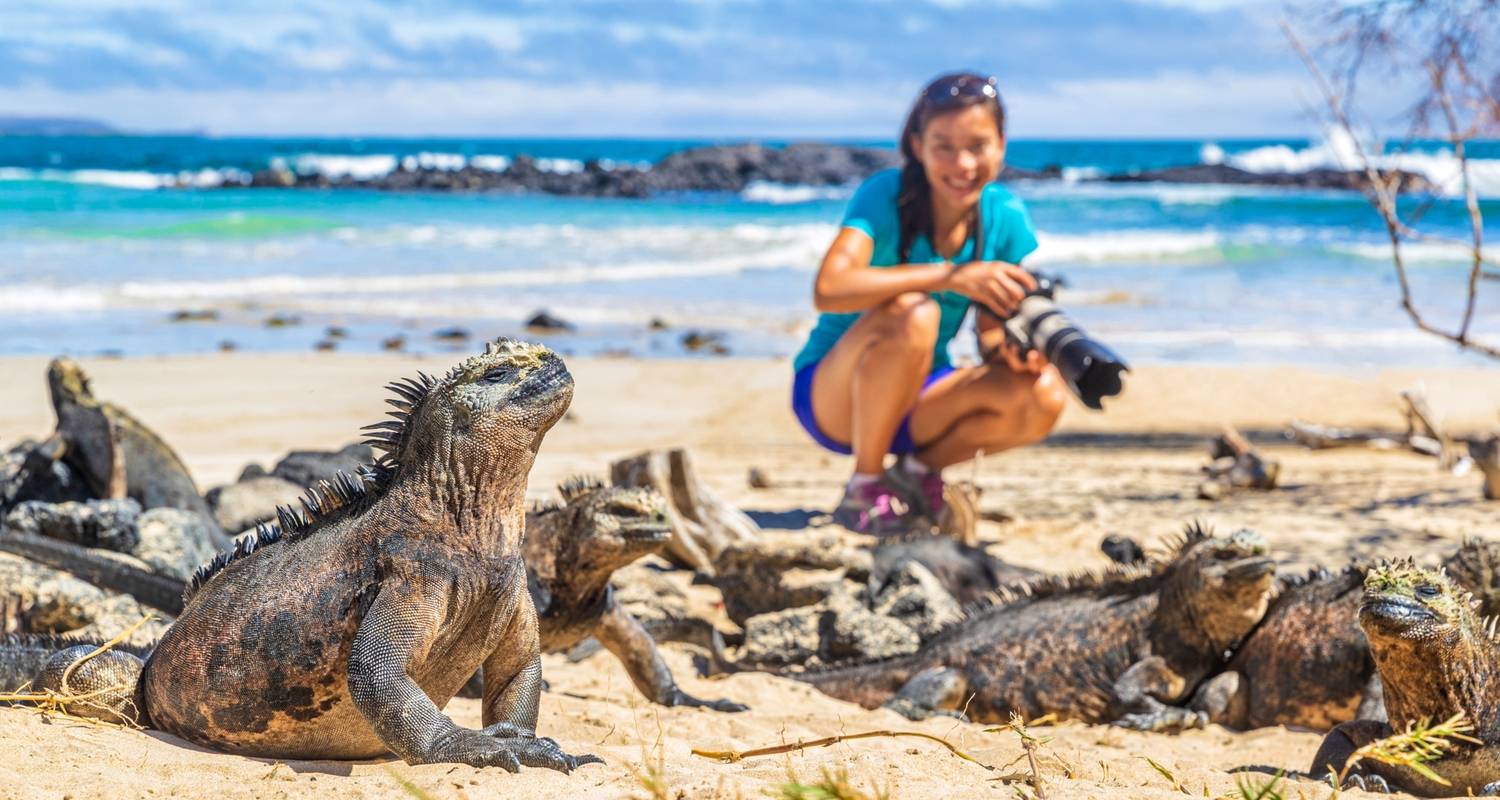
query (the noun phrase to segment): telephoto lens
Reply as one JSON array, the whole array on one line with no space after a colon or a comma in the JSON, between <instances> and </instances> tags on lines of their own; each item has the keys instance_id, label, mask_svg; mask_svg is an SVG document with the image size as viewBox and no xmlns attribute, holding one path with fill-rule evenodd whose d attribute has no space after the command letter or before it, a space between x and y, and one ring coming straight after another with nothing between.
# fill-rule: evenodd
<instances>
[{"instance_id":1,"label":"telephoto lens","mask_svg":"<svg viewBox=\"0 0 1500 800\"><path fill-rule=\"evenodd\" d=\"M1060 309L1054 301L1055 287L1061 283L1053 277L1037 274L1038 286L1022 300L1016 312L1003 321L1007 337L1024 352L1034 349L1040 352L1048 362L1056 366L1070 389L1089 408L1102 411L1102 399L1120 394L1123 387L1121 373L1128 371L1128 366L1122 358L1104 344L1092 338Z\"/></svg>"}]
</instances>

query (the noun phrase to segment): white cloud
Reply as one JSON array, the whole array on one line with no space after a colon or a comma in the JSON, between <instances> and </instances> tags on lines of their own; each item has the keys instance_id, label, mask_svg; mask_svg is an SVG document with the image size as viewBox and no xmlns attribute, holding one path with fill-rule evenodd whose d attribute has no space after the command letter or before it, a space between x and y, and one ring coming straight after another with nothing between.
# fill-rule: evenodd
<instances>
[{"instance_id":1,"label":"white cloud","mask_svg":"<svg viewBox=\"0 0 1500 800\"><path fill-rule=\"evenodd\" d=\"M204 129L220 134L560 135L747 136L834 135L893 138L917 85L863 86L857 91L811 85L775 86L732 92L671 87L639 82L581 82L560 93L550 80L404 80L342 86L332 95L326 90L151 90L124 88L65 93L39 85L0 89L0 108L43 114L88 115L92 109L115 108L110 121L133 130ZM1306 77L1296 72L1263 75L1211 70L1206 73L1170 72L1147 78L1110 78L1064 81L1041 90L1010 86L1005 93L1012 137L1175 137L1302 134L1317 128L1305 112L1313 98Z\"/></svg>"}]
</instances>

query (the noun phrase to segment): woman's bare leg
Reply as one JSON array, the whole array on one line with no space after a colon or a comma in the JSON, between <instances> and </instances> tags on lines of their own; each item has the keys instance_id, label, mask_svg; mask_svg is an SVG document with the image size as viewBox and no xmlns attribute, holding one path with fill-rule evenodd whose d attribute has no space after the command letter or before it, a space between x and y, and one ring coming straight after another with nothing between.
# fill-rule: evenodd
<instances>
[{"instance_id":1,"label":"woman's bare leg","mask_svg":"<svg viewBox=\"0 0 1500 800\"><path fill-rule=\"evenodd\" d=\"M1051 432L1067 403L1067 390L1061 375L1050 365L1037 375L1015 372L1003 364L988 364L977 367L958 370L932 385L917 401L911 412L910 430L919 447L918 458L930 468L939 469L971 459L980 451L989 454L1040 441Z\"/></svg>"},{"instance_id":2,"label":"woman's bare leg","mask_svg":"<svg viewBox=\"0 0 1500 800\"><path fill-rule=\"evenodd\" d=\"M886 453L903 417L913 408L931 364L941 310L927 294L914 292L900 295L866 312L849 328L819 364L812 384L812 403L815 419L821 431L836 441L851 443L855 458L855 473L876 475L882 471Z\"/></svg>"}]
</instances>

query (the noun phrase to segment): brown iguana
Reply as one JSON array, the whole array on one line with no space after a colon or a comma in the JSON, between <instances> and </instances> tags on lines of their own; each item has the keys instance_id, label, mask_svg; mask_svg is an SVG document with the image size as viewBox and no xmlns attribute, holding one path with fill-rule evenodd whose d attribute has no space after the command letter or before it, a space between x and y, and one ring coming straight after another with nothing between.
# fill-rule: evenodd
<instances>
[{"instance_id":1,"label":"brown iguana","mask_svg":"<svg viewBox=\"0 0 1500 800\"><path fill-rule=\"evenodd\" d=\"M366 427L384 457L358 479L345 475L310 492L303 513L282 508L280 527L264 527L198 572L181 616L150 653L134 692L141 721L203 746L237 754L275 758L370 759L391 751L411 763L455 762L517 770L522 764L568 770L598 758L566 755L552 740L534 736L542 674L537 629L521 555L526 477L544 435L562 416L572 398L572 379L558 356L538 346L501 339L437 380L426 375L391 385L395 419ZM439 710L482 664L485 675L482 730L461 729ZM73 689L93 686L74 674Z\"/></svg>"},{"instance_id":2,"label":"brown iguana","mask_svg":"<svg viewBox=\"0 0 1500 800\"><path fill-rule=\"evenodd\" d=\"M97 400L81 367L69 358L56 358L49 364L47 375L51 399L57 418L57 437L63 442L62 458L80 473L98 498L113 499L129 497L140 503L142 510L170 506L202 515L214 538L214 549L228 548L231 539L221 531L181 458L158 434L117 405Z\"/></svg>"},{"instance_id":3,"label":"brown iguana","mask_svg":"<svg viewBox=\"0 0 1500 800\"><path fill-rule=\"evenodd\" d=\"M922 645L916 653L878 661L785 674L831 695L872 708L883 704L915 720L954 708L979 721L1004 721L1013 710L1029 720L1048 714L1090 722L1110 722L1147 730L1176 730L1203 725L1204 715L1175 705L1187 699L1198 682L1218 668L1229 650L1260 620L1270 598L1275 567L1262 537L1248 530L1217 537L1193 525L1164 564L1113 570L1099 576L1044 580L1002 594Z\"/></svg>"},{"instance_id":4,"label":"brown iguana","mask_svg":"<svg viewBox=\"0 0 1500 800\"><path fill-rule=\"evenodd\" d=\"M1242 729L1279 725L1325 731L1339 723L1355 719L1385 719L1380 683L1357 612L1362 601L1366 566L1350 565L1336 572L1318 568L1307 575L1280 579L1279 592L1262 621L1237 650L1223 673L1205 682L1190 707L1208 712L1211 722ZM1451 579L1481 600L1481 613L1491 613L1500 603L1500 544L1470 538L1443 562Z\"/></svg>"},{"instance_id":5,"label":"brown iguana","mask_svg":"<svg viewBox=\"0 0 1500 800\"><path fill-rule=\"evenodd\" d=\"M682 691L658 653L652 636L635 617L616 602L609 582L615 570L664 547L673 532L667 520L665 500L654 489L610 487L588 479L573 479L558 486L563 503L539 506L527 515L524 549L532 597L538 611L541 645L543 652L565 652L593 636L623 664L638 690L658 705L702 707L728 712L746 711L745 706L726 700L701 700Z\"/></svg>"},{"instance_id":6,"label":"brown iguana","mask_svg":"<svg viewBox=\"0 0 1500 800\"><path fill-rule=\"evenodd\" d=\"M1410 559L1378 564L1367 572L1358 613L1359 623L1368 640L1382 682L1389 721L1357 720L1340 724L1325 737L1309 771L1316 776L1341 771L1356 749L1420 722L1436 723L1462 710L1474 728L1469 733L1478 743L1453 740L1447 755L1424 765L1450 783L1446 787L1403 765L1390 765L1367 759L1356 764L1350 783L1361 788L1383 790L1393 787L1426 797L1500 794L1500 642L1496 641L1495 620L1482 618L1474 612L1475 599L1449 579L1443 569L1422 569Z\"/></svg>"}]
</instances>

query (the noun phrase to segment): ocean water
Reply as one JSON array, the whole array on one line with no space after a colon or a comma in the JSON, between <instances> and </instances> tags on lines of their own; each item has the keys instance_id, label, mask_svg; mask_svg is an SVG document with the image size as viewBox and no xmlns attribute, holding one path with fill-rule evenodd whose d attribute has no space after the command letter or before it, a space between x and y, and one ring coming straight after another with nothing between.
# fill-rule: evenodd
<instances>
[{"instance_id":1,"label":"ocean water","mask_svg":"<svg viewBox=\"0 0 1500 800\"><path fill-rule=\"evenodd\" d=\"M578 332L539 337L565 352L679 355L688 330L716 332L735 354L789 355L813 316L809 289L818 261L833 235L850 189L755 184L738 194L690 194L639 200L521 196L211 188L226 175L279 163L300 170L371 177L404 164L500 169L517 154L537 156L546 170L571 171L592 157L619 164L645 164L696 142L643 140L427 140L0 137L0 354L155 354L218 350L306 351L340 327L339 350L372 351L397 334L412 351L469 350L434 333L459 326L477 338L520 333L523 319L541 308L576 324ZM1402 311L1383 226L1357 193L1197 185L1088 183L1086 176L1204 162L1268 171L1348 164L1352 143L1334 140L1015 142L1008 161L1024 167L1062 166L1069 180L1010 184L1030 208L1041 246L1027 265L1065 275L1064 308L1133 363L1300 363L1356 370L1389 365L1482 365L1489 362L1415 330ZM1460 318L1467 268L1463 248L1426 240L1405 248L1413 290L1424 312L1443 325ZM1432 142L1405 153L1382 156L1384 163L1423 173L1450 191L1424 212L1424 230L1460 240L1469 235L1452 154ZM1491 241L1500 241L1500 143L1479 143L1472 167ZM1500 340L1500 282L1486 282L1472 329ZM174 323L176 312L194 312L212 319Z\"/></svg>"}]
</instances>

